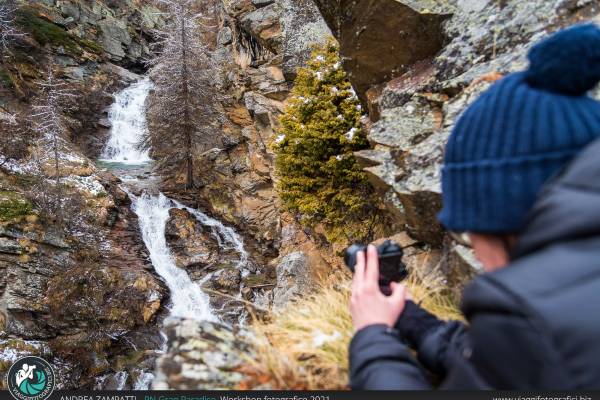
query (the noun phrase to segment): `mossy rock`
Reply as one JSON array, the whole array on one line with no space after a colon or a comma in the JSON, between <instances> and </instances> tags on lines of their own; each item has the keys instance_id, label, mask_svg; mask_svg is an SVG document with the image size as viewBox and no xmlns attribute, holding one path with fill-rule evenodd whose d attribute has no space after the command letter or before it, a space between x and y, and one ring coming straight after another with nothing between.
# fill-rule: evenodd
<instances>
[{"instance_id":1,"label":"mossy rock","mask_svg":"<svg viewBox=\"0 0 600 400\"><path fill-rule=\"evenodd\" d=\"M267 272L259 275L255 274L250 275L244 279L244 283L246 287L258 287L266 285L271 285L275 286L277 280L274 269L269 269Z\"/></svg>"},{"instance_id":2,"label":"mossy rock","mask_svg":"<svg viewBox=\"0 0 600 400\"><path fill-rule=\"evenodd\" d=\"M138 367L141 362L147 356L147 352L143 351L134 351L123 355L117 356L113 366L113 370L119 371L134 367Z\"/></svg>"},{"instance_id":3,"label":"mossy rock","mask_svg":"<svg viewBox=\"0 0 600 400\"><path fill-rule=\"evenodd\" d=\"M101 54L103 51L101 45L93 41L76 37L61 27L41 17L35 9L28 7L24 7L17 11L17 16L16 23L22 29L30 34L42 46L48 44L55 47L63 47L67 53L76 56L81 56L85 49L96 54Z\"/></svg>"},{"instance_id":4,"label":"mossy rock","mask_svg":"<svg viewBox=\"0 0 600 400\"><path fill-rule=\"evenodd\" d=\"M102 46L98 43L91 40L85 39L78 39L78 41L81 45L89 50L94 53L99 55L100 54L104 51Z\"/></svg>"},{"instance_id":5,"label":"mossy rock","mask_svg":"<svg viewBox=\"0 0 600 400\"><path fill-rule=\"evenodd\" d=\"M14 83L10 75L4 68L0 67L0 85L10 88L14 87Z\"/></svg>"},{"instance_id":6,"label":"mossy rock","mask_svg":"<svg viewBox=\"0 0 600 400\"><path fill-rule=\"evenodd\" d=\"M10 221L20 217L32 214L33 210L32 204L24 197L19 193L8 191L0 191L0 221Z\"/></svg>"}]
</instances>

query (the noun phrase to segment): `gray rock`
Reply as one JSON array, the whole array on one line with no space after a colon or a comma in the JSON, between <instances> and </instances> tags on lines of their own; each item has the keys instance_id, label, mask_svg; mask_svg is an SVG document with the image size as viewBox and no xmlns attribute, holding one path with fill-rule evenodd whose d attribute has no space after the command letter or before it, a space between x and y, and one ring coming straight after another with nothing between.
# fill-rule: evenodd
<instances>
[{"instance_id":1,"label":"gray rock","mask_svg":"<svg viewBox=\"0 0 600 400\"><path fill-rule=\"evenodd\" d=\"M367 90L372 86L381 84L401 75L407 71L411 64L433 56L440 51L444 42L443 23L454 10L446 2L431 0L413 1L397 0L382 0L374 2L314 0L340 44L340 51L345 69L362 102L367 103Z\"/></svg>"},{"instance_id":2,"label":"gray rock","mask_svg":"<svg viewBox=\"0 0 600 400\"><path fill-rule=\"evenodd\" d=\"M180 319L169 319L165 324L164 330L166 334L168 351L157 361L153 389L161 390L236 389L244 377L238 370L253 356L252 339L241 331L235 331L225 326L211 322Z\"/></svg>"},{"instance_id":3,"label":"gray rock","mask_svg":"<svg viewBox=\"0 0 600 400\"><path fill-rule=\"evenodd\" d=\"M105 51L111 55L111 58L117 61L122 60L126 55L123 45L127 46L131 44L132 40L127 30L127 26L115 19L107 19L99 22L98 26L101 32L100 42Z\"/></svg>"},{"instance_id":4,"label":"gray rock","mask_svg":"<svg viewBox=\"0 0 600 400\"><path fill-rule=\"evenodd\" d=\"M297 69L302 66L307 61L314 46L324 44L332 34L314 3L313 0L280 0L283 9L282 14L282 22L284 35L283 46L283 62L282 66L284 75L287 80L291 81L295 78Z\"/></svg>"},{"instance_id":5,"label":"gray rock","mask_svg":"<svg viewBox=\"0 0 600 400\"><path fill-rule=\"evenodd\" d=\"M3 237L0 237L0 253L13 254L19 255L23 253L23 249L21 245L16 240Z\"/></svg>"},{"instance_id":6,"label":"gray rock","mask_svg":"<svg viewBox=\"0 0 600 400\"><path fill-rule=\"evenodd\" d=\"M219 31L217 41L219 45L224 46L231 44L233 40L233 34L231 28L227 27L225 27Z\"/></svg>"},{"instance_id":7,"label":"gray rock","mask_svg":"<svg viewBox=\"0 0 600 400\"><path fill-rule=\"evenodd\" d=\"M86 76L86 72L85 67L67 67L63 69L64 76L65 75L69 80L78 81L83 81L85 76Z\"/></svg>"},{"instance_id":8,"label":"gray rock","mask_svg":"<svg viewBox=\"0 0 600 400\"><path fill-rule=\"evenodd\" d=\"M128 83L134 82L140 79L140 75L134 73L120 66L110 63L104 63L99 67L103 70L112 75L116 75L125 82Z\"/></svg>"},{"instance_id":9,"label":"gray rock","mask_svg":"<svg viewBox=\"0 0 600 400\"><path fill-rule=\"evenodd\" d=\"M274 107L273 102L264 96L257 92L246 92L244 95L244 102L246 107L255 121L265 127L275 125L271 122L278 110Z\"/></svg>"},{"instance_id":10,"label":"gray rock","mask_svg":"<svg viewBox=\"0 0 600 400\"><path fill-rule=\"evenodd\" d=\"M308 256L303 252L294 252L284 257L276 267L277 279L277 283L273 293L273 308L276 310L281 310L291 301L293 301L296 297L305 295L312 290L312 282L310 276Z\"/></svg>"},{"instance_id":11,"label":"gray rock","mask_svg":"<svg viewBox=\"0 0 600 400\"><path fill-rule=\"evenodd\" d=\"M440 127L441 119L441 110L432 107L426 100L416 98L400 107L391 109L387 109L383 112L379 121L373 125L369 135L369 140L373 143L395 148L402 152L408 151L414 146L426 139L431 135Z\"/></svg>"},{"instance_id":12,"label":"gray rock","mask_svg":"<svg viewBox=\"0 0 600 400\"><path fill-rule=\"evenodd\" d=\"M451 79L464 73L474 66L505 54L513 53L522 46L528 47L534 42L566 22L573 21L574 14L584 8L590 8L590 4L579 3L566 0L538 0L528 1L508 0L501 3L494 0L476 2L471 0L467 1L459 1L454 17L444 26L446 36L453 39L446 45L436 61L439 65L439 76L440 80Z\"/></svg>"},{"instance_id":13,"label":"gray rock","mask_svg":"<svg viewBox=\"0 0 600 400\"><path fill-rule=\"evenodd\" d=\"M277 3L272 4L255 10L244 15L240 18L240 22L243 29L251 35L254 39L273 52L280 53L282 44L282 31L280 18L281 10Z\"/></svg>"}]
</instances>

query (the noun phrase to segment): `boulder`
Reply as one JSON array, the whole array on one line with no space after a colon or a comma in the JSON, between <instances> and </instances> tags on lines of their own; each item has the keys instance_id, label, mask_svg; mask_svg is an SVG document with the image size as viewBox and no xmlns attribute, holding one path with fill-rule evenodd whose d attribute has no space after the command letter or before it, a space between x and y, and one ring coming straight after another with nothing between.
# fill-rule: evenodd
<instances>
[{"instance_id":1,"label":"boulder","mask_svg":"<svg viewBox=\"0 0 600 400\"><path fill-rule=\"evenodd\" d=\"M282 16L282 20L284 36L283 43L283 62L282 66L284 75L287 80L292 81L295 79L297 69L303 66L308 59L314 46L324 44L332 34L322 17L313 0L280 0L283 9Z\"/></svg>"},{"instance_id":2,"label":"boulder","mask_svg":"<svg viewBox=\"0 0 600 400\"><path fill-rule=\"evenodd\" d=\"M253 357L253 349L250 338L245 336L243 331L236 331L226 326L210 322L180 319L170 319L165 322L164 332L167 338L167 352L157 361L155 378L153 384L153 390L200 390L237 389L245 376L238 371Z\"/></svg>"},{"instance_id":3,"label":"boulder","mask_svg":"<svg viewBox=\"0 0 600 400\"><path fill-rule=\"evenodd\" d=\"M174 208L169 211L170 217L167 222L165 230L165 234L167 242L175 260L176 265L180 268L186 269L192 275L195 280L199 279L205 275L205 269L210 266L214 266L219 261L219 245L217 240L212 234L210 228L202 226L200 223L189 211Z\"/></svg>"},{"instance_id":4,"label":"boulder","mask_svg":"<svg viewBox=\"0 0 600 400\"><path fill-rule=\"evenodd\" d=\"M343 0L336 2L325 0L314 0L340 44L340 51L345 69L360 99L366 104L367 100L366 93L370 87L386 82L406 72L409 66L418 61L433 57L439 52L444 43L443 22L448 19L453 10L445 2L433 0L377 0L361 1Z\"/></svg>"},{"instance_id":5,"label":"boulder","mask_svg":"<svg viewBox=\"0 0 600 400\"><path fill-rule=\"evenodd\" d=\"M104 71L111 75L117 76L121 80L126 83L132 83L141 79L141 76L126 69L120 66L108 62L101 64L100 68Z\"/></svg>"},{"instance_id":6,"label":"boulder","mask_svg":"<svg viewBox=\"0 0 600 400\"><path fill-rule=\"evenodd\" d=\"M244 95L244 101L246 108L256 123L257 122L260 126L270 128L276 125L276 118L283 109L283 105L281 102L270 99L257 92L248 91Z\"/></svg>"},{"instance_id":7,"label":"boulder","mask_svg":"<svg viewBox=\"0 0 600 400\"><path fill-rule=\"evenodd\" d=\"M272 52L280 53L282 44L282 28L280 18L281 9L276 2L267 6L255 10L243 15L240 19L241 27L260 43Z\"/></svg>"},{"instance_id":8,"label":"boulder","mask_svg":"<svg viewBox=\"0 0 600 400\"><path fill-rule=\"evenodd\" d=\"M273 293L273 308L276 310L281 310L291 301L300 296L304 296L312 290L312 281L310 275L309 260L306 254L302 252L295 252L285 256L279 263L276 268L277 279L277 283Z\"/></svg>"},{"instance_id":9,"label":"boulder","mask_svg":"<svg viewBox=\"0 0 600 400\"><path fill-rule=\"evenodd\" d=\"M123 59L126 55L124 47L131 45L132 39L127 30L127 26L120 21L113 19L99 21L98 26L101 32L100 42L104 49L104 50L108 52L114 60L119 61Z\"/></svg>"}]
</instances>

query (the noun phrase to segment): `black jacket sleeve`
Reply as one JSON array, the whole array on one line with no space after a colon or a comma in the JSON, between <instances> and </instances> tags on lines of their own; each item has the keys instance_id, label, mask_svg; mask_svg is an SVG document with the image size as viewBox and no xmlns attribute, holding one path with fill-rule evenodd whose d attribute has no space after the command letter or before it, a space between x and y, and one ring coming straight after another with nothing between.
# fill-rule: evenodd
<instances>
[{"instance_id":1,"label":"black jacket sleeve","mask_svg":"<svg viewBox=\"0 0 600 400\"><path fill-rule=\"evenodd\" d=\"M442 380L446 377L454 353L462 353L468 345L468 328L462 323L457 321L445 322L440 320L432 314L423 309L411 301L408 301L402 314L395 326L403 340L417 353L419 362L429 371Z\"/></svg>"},{"instance_id":2,"label":"black jacket sleeve","mask_svg":"<svg viewBox=\"0 0 600 400\"><path fill-rule=\"evenodd\" d=\"M371 325L357 332L350 345L350 383L353 390L409 390L430 389L431 385L427 380L424 373L406 346L400 339L397 331L384 325Z\"/></svg>"},{"instance_id":3,"label":"black jacket sleeve","mask_svg":"<svg viewBox=\"0 0 600 400\"><path fill-rule=\"evenodd\" d=\"M457 322L443 322L411 302L407 302L406 307L395 329L382 325L374 325L364 328L355 335L351 343L350 352L351 385L353 389L370 390L401 390L428 389L432 387L421 365L434 374L441 380L445 379L452 362L466 345L466 336L467 330L464 324ZM417 351L420 365L412 355L407 345Z\"/></svg>"}]
</instances>

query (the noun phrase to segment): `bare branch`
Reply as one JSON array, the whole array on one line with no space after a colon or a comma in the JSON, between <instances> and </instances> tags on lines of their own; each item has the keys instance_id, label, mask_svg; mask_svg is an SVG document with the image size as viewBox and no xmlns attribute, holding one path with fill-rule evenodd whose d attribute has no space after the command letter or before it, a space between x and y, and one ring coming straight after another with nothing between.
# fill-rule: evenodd
<instances>
[{"instance_id":1,"label":"bare branch","mask_svg":"<svg viewBox=\"0 0 600 400\"><path fill-rule=\"evenodd\" d=\"M3 58L5 52L9 50L11 44L17 37L24 36L15 26L15 14L18 9L18 3L14 0L3 0L0 3L0 58Z\"/></svg>"},{"instance_id":2,"label":"bare branch","mask_svg":"<svg viewBox=\"0 0 600 400\"><path fill-rule=\"evenodd\" d=\"M34 99L32 107L34 111L30 116L30 120L33 130L40 138L40 144L49 148L53 156L53 172L55 183L55 202L57 209L52 211L56 212L58 219L61 220L61 210L62 198L60 176L61 178L60 163L61 146L64 146L65 138L67 131L64 121L62 110L66 100L74 96L65 83L56 79L51 67L49 67L46 81L36 83L39 89L39 95ZM43 166L40 165L41 174L44 174Z\"/></svg>"}]
</instances>

